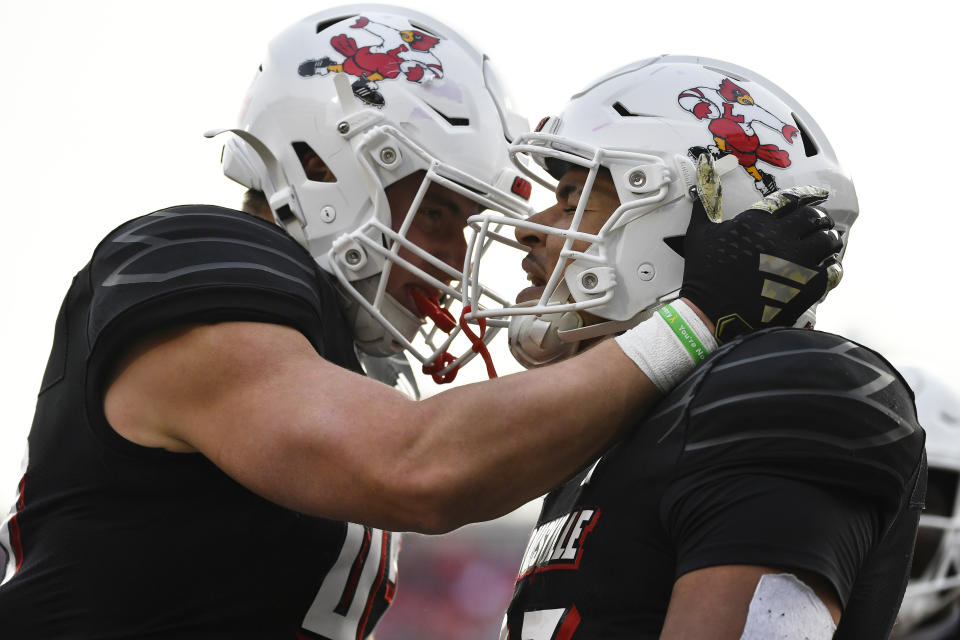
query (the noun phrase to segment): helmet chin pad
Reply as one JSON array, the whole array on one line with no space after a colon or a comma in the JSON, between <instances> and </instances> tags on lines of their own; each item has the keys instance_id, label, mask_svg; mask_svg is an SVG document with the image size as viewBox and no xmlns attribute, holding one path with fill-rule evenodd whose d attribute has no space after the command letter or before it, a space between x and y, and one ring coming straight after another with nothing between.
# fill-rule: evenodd
<instances>
[{"instance_id":1,"label":"helmet chin pad","mask_svg":"<svg viewBox=\"0 0 960 640\"><path fill-rule=\"evenodd\" d=\"M351 283L355 292L342 292L346 314L354 333L354 340L358 349L367 354L379 357L389 356L403 351L404 347L387 329L385 325L354 299L352 295L361 295L368 302L372 304L375 297L380 275L377 275ZM412 341L421 325L422 321L404 307L391 295L385 294L379 310L383 317L409 341Z\"/></svg>"},{"instance_id":2,"label":"helmet chin pad","mask_svg":"<svg viewBox=\"0 0 960 640\"><path fill-rule=\"evenodd\" d=\"M508 339L511 352L517 362L528 369L542 366L565 359L577 353L580 344L580 340L564 341L558 333L581 328L584 324L581 316L576 310L538 315L516 315L511 317L508 330ZM566 286L561 285L551 298L566 298ZM516 305L516 307L531 307L537 304L538 300L531 300Z\"/></svg>"},{"instance_id":3,"label":"helmet chin pad","mask_svg":"<svg viewBox=\"0 0 960 640\"><path fill-rule=\"evenodd\" d=\"M513 316L510 321L508 335L510 350L517 362L528 369L542 366L565 359L575 354L579 347L579 342L562 342L558 336L558 332L579 328L583 325L579 314L571 311L562 313L546 314L541 316L523 315Z\"/></svg>"}]
</instances>

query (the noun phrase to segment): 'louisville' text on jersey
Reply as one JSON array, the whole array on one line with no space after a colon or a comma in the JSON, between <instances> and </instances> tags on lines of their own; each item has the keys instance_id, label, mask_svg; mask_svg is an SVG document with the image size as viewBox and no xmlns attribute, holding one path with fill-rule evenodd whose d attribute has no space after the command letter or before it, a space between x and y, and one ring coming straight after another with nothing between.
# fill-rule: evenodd
<instances>
[{"instance_id":1,"label":"'louisville' text on jersey","mask_svg":"<svg viewBox=\"0 0 960 640\"><path fill-rule=\"evenodd\" d=\"M531 572L554 568L577 568L583 549L583 543L587 535L594 527L600 515L600 510L580 509L539 526L532 534L522 561L518 581Z\"/></svg>"}]
</instances>

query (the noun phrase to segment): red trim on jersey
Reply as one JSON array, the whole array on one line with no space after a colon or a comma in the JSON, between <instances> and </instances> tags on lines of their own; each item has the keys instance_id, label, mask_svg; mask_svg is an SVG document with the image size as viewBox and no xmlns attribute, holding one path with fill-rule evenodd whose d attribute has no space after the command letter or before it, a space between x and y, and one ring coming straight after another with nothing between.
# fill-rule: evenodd
<instances>
[{"instance_id":1,"label":"red trim on jersey","mask_svg":"<svg viewBox=\"0 0 960 640\"><path fill-rule=\"evenodd\" d=\"M388 554L389 550L390 534L384 530L382 537L380 563L377 577L374 583L371 587L364 611L357 628L357 633L356 640L362 640L365 636L365 629L369 621L372 609L373 602L383 583L386 573L387 564L389 560Z\"/></svg>"},{"instance_id":2,"label":"red trim on jersey","mask_svg":"<svg viewBox=\"0 0 960 640\"><path fill-rule=\"evenodd\" d=\"M21 534L18 522L18 517L25 507L24 495L25 481L25 473L19 484L19 495L16 503L17 509L17 513L10 518L9 527L12 550L16 559L16 567L13 574L19 572L23 562L23 555Z\"/></svg>"},{"instance_id":3,"label":"red trim on jersey","mask_svg":"<svg viewBox=\"0 0 960 640\"><path fill-rule=\"evenodd\" d=\"M595 527L601 511L598 509L594 514L590 521L583 529L581 533L579 543L577 555L575 559L576 566L578 567L584 551L584 544L586 537Z\"/></svg>"},{"instance_id":4,"label":"red trim on jersey","mask_svg":"<svg viewBox=\"0 0 960 640\"><path fill-rule=\"evenodd\" d=\"M335 613L345 616L348 612L351 604L353 601L360 576L368 554L371 542L371 529L368 527L364 527L364 539L352 566L351 571L340 600L334 610Z\"/></svg>"},{"instance_id":5,"label":"red trim on jersey","mask_svg":"<svg viewBox=\"0 0 960 640\"><path fill-rule=\"evenodd\" d=\"M577 553L573 560L555 560L549 561L543 565L535 566L517 577L516 584L531 576L546 571L558 569L567 570L578 570L584 550L584 545L586 537L594 528L601 513L601 509L597 509L589 521L580 532ZM585 509L580 509L574 519L574 524L576 520ZM567 540L572 534L574 525L571 525L570 530L567 534Z\"/></svg>"},{"instance_id":6,"label":"red trim on jersey","mask_svg":"<svg viewBox=\"0 0 960 640\"><path fill-rule=\"evenodd\" d=\"M581 621L581 617L575 605L574 604L566 613L559 627L555 636L555 640L570 640Z\"/></svg>"}]
</instances>

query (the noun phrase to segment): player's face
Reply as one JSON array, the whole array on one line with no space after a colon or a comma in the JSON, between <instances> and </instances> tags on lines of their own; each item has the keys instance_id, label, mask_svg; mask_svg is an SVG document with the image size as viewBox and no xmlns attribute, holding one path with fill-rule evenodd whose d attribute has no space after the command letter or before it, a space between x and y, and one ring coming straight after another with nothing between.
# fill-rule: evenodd
<instances>
[{"instance_id":1,"label":"player's face","mask_svg":"<svg viewBox=\"0 0 960 640\"><path fill-rule=\"evenodd\" d=\"M459 271L463 266L466 250L464 230L468 216L476 214L479 206L469 198L432 183L421 203L405 236L410 241ZM438 299L440 291L398 265L394 265L390 273L386 289L391 296L416 315L422 317L411 295L412 289L418 289L431 299ZM392 216L392 226L394 230L399 230L423 180L423 172L417 172L389 186L386 192ZM452 282L451 278L402 246L398 255L443 282Z\"/></svg>"},{"instance_id":2,"label":"player's face","mask_svg":"<svg viewBox=\"0 0 960 640\"><path fill-rule=\"evenodd\" d=\"M519 293L516 302L522 302L540 298L547 280L559 261L565 239L561 235L547 234L518 227L516 233L517 240L531 249L522 262L522 267L532 285ZM531 222L560 229L569 228L581 197L588 170L580 167L574 167L567 171L559 182L555 193L556 204L530 217ZM620 204L614 184L607 170L601 169L597 175L581 220L578 230L595 235ZM577 251L585 251L589 246L588 241L576 240L572 248Z\"/></svg>"}]
</instances>

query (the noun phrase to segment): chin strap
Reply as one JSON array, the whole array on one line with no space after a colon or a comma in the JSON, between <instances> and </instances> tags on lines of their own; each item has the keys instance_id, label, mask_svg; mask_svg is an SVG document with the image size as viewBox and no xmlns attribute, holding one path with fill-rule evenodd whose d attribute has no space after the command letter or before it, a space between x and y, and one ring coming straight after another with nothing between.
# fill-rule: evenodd
<instances>
[{"instance_id":1,"label":"chin strap","mask_svg":"<svg viewBox=\"0 0 960 640\"><path fill-rule=\"evenodd\" d=\"M480 335L478 336L470 329L465 316L472 310L469 305L462 310L460 321L460 326L462 330L471 342L473 351L481 356L485 363L489 379L493 379L498 377L491 356L483 339L485 335L487 324L485 318L478 318L478 325L480 328Z\"/></svg>"},{"instance_id":2,"label":"chin strap","mask_svg":"<svg viewBox=\"0 0 960 640\"><path fill-rule=\"evenodd\" d=\"M458 324L456 320L449 310L440 305L438 300L429 298L420 291L414 288L410 293L419 311L425 316L431 319L442 332L449 334ZM492 379L497 377L491 356L483 339L486 332L486 320L482 318L477 321L480 331L479 337L470 329L465 316L471 311L468 305L462 311L459 324L463 332L471 342L473 351L481 356L486 365L488 376ZM424 374L431 375L435 383L442 384L453 382L459 369L459 365L444 374L439 373L457 360L455 357L445 350L431 363L423 365L422 370Z\"/></svg>"},{"instance_id":3,"label":"chin strap","mask_svg":"<svg viewBox=\"0 0 960 640\"><path fill-rule=\"evenodd\" d=\"M455 357L445 350L433 363L422 365L422 371L424 374L431 375L435 383L440 384L445 384L453 382L459 370L459 366L455 367L446 373L442 374L440 372L450 364L455 361Z\"/></svg>"}]
</instances>

